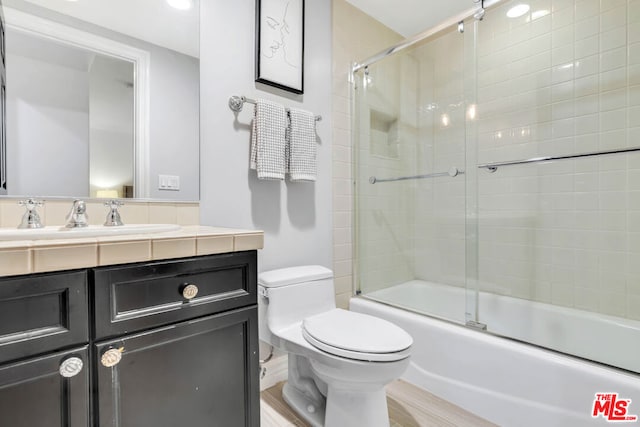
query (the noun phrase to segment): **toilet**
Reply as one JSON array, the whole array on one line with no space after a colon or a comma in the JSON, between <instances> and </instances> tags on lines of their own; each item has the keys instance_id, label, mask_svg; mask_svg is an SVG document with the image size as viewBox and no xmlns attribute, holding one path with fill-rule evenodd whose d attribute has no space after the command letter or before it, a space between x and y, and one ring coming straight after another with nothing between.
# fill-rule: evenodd
<instances>
[{"instance_id":1,"label":"toilet","mask_svg":"<svg viewBox=\"0 0 640 427\"><path fill-rule=\"evenodd\" d=\"M389 427L387 403L384 386L399 377L408 368L412 337L398 326L379 318L336 308L332 271L322 266L312 265L280 269L261 273L258 277L259 311L259 331L260 339L288 353L288 380L283 389L283 398L298 414L314 427Z\"/></svg>"}]
</instances>

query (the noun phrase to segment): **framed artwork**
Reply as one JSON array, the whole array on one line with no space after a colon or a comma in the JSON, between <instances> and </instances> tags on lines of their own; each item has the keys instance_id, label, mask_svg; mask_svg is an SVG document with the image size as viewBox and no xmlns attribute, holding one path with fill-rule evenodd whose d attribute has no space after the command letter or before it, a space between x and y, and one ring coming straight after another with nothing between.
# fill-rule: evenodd
<instances>
[{"instance_id":1,"label":"framed artwork","mask_svg":"<svg viewBox=\"0 0 640 427\"><path fill-rule=\"evenodd\" d=\"M298 94L302 94L304 86L304 0L256 0L256 81Z\"/></svg>"}]
</instances>

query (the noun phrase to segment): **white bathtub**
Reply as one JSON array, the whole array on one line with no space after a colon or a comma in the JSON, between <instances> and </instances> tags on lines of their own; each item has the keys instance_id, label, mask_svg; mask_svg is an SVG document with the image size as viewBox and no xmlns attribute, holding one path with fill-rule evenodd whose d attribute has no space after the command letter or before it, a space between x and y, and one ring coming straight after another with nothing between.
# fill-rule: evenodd
<instances>
[{"instance_id":1,"label":"white bathtub","mask_svg":"<svg viewBox=\"0 0 640 427\"><path fill-rule=\"evenodd\" d=\"M631 399L628 415L640 415L640 376L512 340L481 332L362 298L352 298L351 310L374 315L388 320L402 327L414 337L411 363L404 379L495 423L502 426L601 426L610 424L601 416L595 418L591 416L596 393L618 393L620 399ZM609 346L611 332L610 327L620 327L624 336L632 336L629 328L634 322L620 325L603 316L603 325L594 324L597 317L579 311L526 302L518 299L480 294L479 310L494 310L494 315L481 318L490 325L489 330L501 333L507 331L524 340L528 332L534 332L534 337L549 333L559 343L571 340L570 345L579 344L584 348L606 350L610 353L618 353L621 360L640 362L640 338L637 330L635 338L616 350ZM458 309L457 318L464 317L464 290L420 281L414 281L375 293L376 298L416 309L416 301L433 305L436 315L447 318L456 318L444 309ZM640 425L640 421L620 424ZM511 320L505 320L507 315L513 316ZM503 326L493 324L499 320Z\"/></svg>"}]
</instances>

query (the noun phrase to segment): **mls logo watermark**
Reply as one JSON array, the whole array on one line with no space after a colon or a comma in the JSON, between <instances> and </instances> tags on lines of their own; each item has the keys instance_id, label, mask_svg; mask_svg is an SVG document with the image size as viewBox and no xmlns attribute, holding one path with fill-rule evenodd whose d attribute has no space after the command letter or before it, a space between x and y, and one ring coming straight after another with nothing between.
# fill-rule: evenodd
<instances>
[{"instance_id":1,"label":"mls logo watermark","mask_svg":"<svg viewBox=\"0 0 640 427\"><path fill-rule=\"evenodd\" d=\"M618 393L596 393L593 404L592 415L593 418L597 418L601 416L608 422L634 422L638 420L638 416L629 414L629 407L631 404L631 399L618 398Z\"/></svg>"}]
</instances>

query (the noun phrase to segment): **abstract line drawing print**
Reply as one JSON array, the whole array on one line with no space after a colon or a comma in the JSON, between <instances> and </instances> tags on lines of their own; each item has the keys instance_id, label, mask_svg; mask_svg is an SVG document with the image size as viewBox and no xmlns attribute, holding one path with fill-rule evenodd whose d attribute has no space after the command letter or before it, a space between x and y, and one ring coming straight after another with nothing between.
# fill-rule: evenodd
<instances>
[{"instance_id":1,"label":"abstract line drawing print","mask_svg":"<svg viewBox=\"0 0 640 427\"><path fill-rule=\"evenodd\" d=\"M259 28L257 44L258 48L256 59L257 81L298 93L303 93L303 86L304 0L256 0L259 8L257 20Z\"/></svg>"},{"instance_id":2,"label":"abstract line drawing print","mask_svg":"<svg viewBox=\"0 0 640 427\"><path fill-rule=\"evenodd\" d=\"M291 36L290 26L288 20L288 15L289 7L291 2L287 1L281 16L266 16L264 21L268 29L268 49L263 52L263 54L266 58L273 59L278 55L282 55L282 60L288 65L295 68L299 68L292 59L288 58L288 41Z\"/></svg>"}]
</instances>

